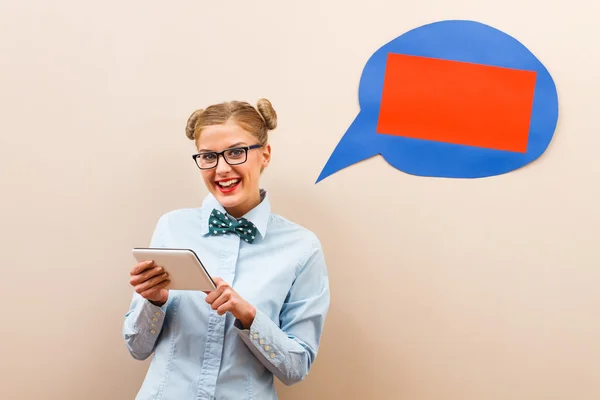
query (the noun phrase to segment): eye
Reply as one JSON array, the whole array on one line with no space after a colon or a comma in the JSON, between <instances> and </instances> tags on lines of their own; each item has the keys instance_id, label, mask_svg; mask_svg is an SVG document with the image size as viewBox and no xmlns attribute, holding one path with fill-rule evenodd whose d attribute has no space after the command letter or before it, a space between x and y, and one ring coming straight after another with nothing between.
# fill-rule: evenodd
<instances>
[{"instance_id":1,"label":"eye","mask_svg":"<svg viewBox=\"0 0 600 400\"><path fill-rule=\"evenodd\" d=\"M213 153L203 153L199 156L202 161L213 161L215 158L215 154Z\"/></svg>"},{"instance_id":2,"label":"eye","mask_svg":"<svg viewBox=\"0 0 600 400\"><path fill-rule=\"evenodd\" d=\"M243 157L244 153L244 150L242 149L230 149L232 150L228 150L227 155L231 158L239 158Z\"/></svg>"}]
</instances>

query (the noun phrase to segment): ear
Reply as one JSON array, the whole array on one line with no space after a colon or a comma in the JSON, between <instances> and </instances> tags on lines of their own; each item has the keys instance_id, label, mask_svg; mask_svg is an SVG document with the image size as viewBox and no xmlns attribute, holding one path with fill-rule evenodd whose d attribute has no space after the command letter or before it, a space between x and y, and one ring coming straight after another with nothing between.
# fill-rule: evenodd
<instances>
[{"instance_id":1,"label":"ear","mask_svg":"<svg viewBox=\"0 0 600 400\"><path fill-rule=\"evenodd\" d=\"M262 167L263 169L267 167L269 165L271 158L271 148L270 144L266 144L262 149L263 149L262 156L263 154L262 161Z\"/></svg>"}]
</instances>

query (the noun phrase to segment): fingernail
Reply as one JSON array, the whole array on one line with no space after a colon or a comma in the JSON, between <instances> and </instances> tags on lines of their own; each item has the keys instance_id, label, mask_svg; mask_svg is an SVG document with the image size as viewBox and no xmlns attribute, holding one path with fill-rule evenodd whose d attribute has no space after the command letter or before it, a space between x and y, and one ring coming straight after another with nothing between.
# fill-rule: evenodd
<instances>
[{"instance_id":1,"label":"fingernail","mask_svg":"<svg viewBox=\"0 0 600 400\"><path fill-rule=\"evenodd\" d=\"M169 276L168 275L168 273L166 272L162 275L165 277Z\"/></svg>"},{"instance_id":2,"label":"fingernail","mask_svg":"<svg viewBox=\"0 0 600 400\"><path fill-rule=\"evenodd\" d=\"M158 272L162 272L163 270L163 268L161 267L157 267L156 270Z\"/></svg>"}]
</instances>

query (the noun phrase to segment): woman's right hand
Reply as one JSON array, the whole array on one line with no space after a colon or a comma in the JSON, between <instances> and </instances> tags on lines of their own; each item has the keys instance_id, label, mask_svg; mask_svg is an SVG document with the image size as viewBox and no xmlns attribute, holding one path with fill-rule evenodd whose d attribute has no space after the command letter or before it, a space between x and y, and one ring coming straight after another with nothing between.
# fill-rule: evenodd
<instances>
[{"instance_id":1,"label":"woman's right hand","mask_svg":"<svg viewBox=\"0 0 600 400\"><path fill-rule=\"evenodd\" d=\"M155 266L153 261L145 261L137 264L130 270L130 284L134 287L135 291L143 297L151 302L155 305L160 306L164 305L167 301L168 297L168 290L164 288L171 282L167 279L169 275L160 267Z\"/></svg>"}]
</instances>

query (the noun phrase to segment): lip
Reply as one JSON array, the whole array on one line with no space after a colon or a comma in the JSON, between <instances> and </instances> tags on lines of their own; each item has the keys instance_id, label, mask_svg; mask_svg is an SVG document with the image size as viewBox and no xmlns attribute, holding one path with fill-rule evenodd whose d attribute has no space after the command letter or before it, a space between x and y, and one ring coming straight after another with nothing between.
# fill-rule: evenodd
<instances>
[{"instance_id":1,"label":"lip","mask_svg":"<svg viewBox=\"0 0 600 400\"><path fill-rule=\"evenodd\" d=\"M227 178L215 180L216 183L221 182L230 181L228 180L236 179L241 180L241 178L239 177L229 177Z\"/></svg>"},{"instance_id":2,"label":"lip","mask_svg":"<svg viewBox=\"0 0 600 400\"><path fill-rule=\"evenodd\" d=\"M220 192L224 194L228 194L231 193L237 189L242 181L242 179L237 177L232 177L225 179L215 180L215 185ZM221 187L218 183L232 180L233 179L238 179L237 183L227 188L225 188Z\"/></svg>"}]
</instances>

